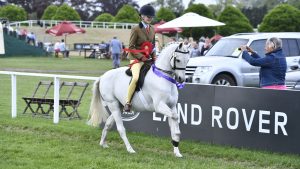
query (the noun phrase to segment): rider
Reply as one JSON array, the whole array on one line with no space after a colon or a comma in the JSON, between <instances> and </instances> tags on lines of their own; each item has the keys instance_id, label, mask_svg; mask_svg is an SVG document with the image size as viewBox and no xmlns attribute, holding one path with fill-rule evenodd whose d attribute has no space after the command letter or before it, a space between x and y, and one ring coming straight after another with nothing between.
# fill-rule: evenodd
<instances>
[{"instance_id":1,"label":"rider","mask_svg":"<svg viewBox=\"0 0 300 169\"><path fill-rule=\"evenodd\" d=\"M142 21L136 26L132 28L130 37L129 46L129 50L143 50L142 48L151 50L148 48L150 47L143 45L149 42L153 44L155 35L154 29L152 25L150 25L155 15L155 10L152 6L148 4L141 7L139 14ZM131 67L132 75L132 79L129 85L127 95L126 103L124 106L124 111L126 112L130 112L131 110L131 100L133 96L139 76L140 70L143 64L143 62L148 60L150 54L152 58L155 58L155 52L151 51L142 53L143 52L136 53L138 52L131 52L129 51L129 55Z\"/></svg>"}]
</instances>

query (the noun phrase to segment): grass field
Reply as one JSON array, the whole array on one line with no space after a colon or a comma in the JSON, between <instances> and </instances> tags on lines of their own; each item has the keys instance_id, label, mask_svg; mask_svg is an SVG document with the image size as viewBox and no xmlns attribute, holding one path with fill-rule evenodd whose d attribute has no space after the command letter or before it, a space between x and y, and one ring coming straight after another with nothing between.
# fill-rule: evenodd
<instances>
[{"instance_id":1,"label":"grass field","mask_svg":"<svg viewBox=\"0 0 300 169\"><path fill-rule=\"evenodd\" d=\"M236 148L186 140L182 140L180 147L184 158L180 159L175 158L172 153L172 147L170 143L170 138L161 138L139 133L128 132L128 137L133 147L138 152L135 154L128 154L122 141L117 132L113 131L108 134L108 143L111 147L105 150L98 145L99 141L101 129L97 128L93 128L85 124L91 96L91 84L89 87L79 108L79 112L83 116L83 120L73 120L61 119L58 125L53 124L53 120L49 118L34 117L29 114L21 115L25 105L20 97L31 95L35 85L38 81L49 78L17 76L17 88L18 116L14 119L11 118L10 109L10 102L11 98L10 94L10 75L0 75L0 169L13 169L17 168L32 169L40 168L43 169L83 168L81 169L94 168L116 168L129 169L140 168L144 169L163 168L169 169L196 168L201 168L205 169L210 168L251 168L255 169L260 168L276 169L280 168L284 169L289 168L300 168L300 157L297 155L283 154ZM111 60L98 60L84 59L80 57L75 57L68 60L58 59L50 57L13 57L11 58L0 58L0 70L18 70L47 72L52 71L58 74L72 74L90 76L98 76L103 72L111 68ZM128 62L122 62L123 66Z\"/></svg>"}]
</instances>

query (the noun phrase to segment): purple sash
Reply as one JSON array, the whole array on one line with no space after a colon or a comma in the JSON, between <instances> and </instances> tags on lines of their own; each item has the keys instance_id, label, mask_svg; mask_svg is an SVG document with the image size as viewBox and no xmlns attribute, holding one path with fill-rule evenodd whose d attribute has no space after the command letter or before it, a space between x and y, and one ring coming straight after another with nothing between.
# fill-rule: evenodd
<instances>
[{"instance_id":1,"label":"purple sash","mask_svg":"<svg viewBox=\"0 0 300 169\"><path fill-rule=\"evenodd\" d=\"M156 64L152 64L152 69L154 73L158 76L163 78L176 85L178 89L182 89L184 87L185 83L180 83L175 80L175 79L168 76L164 74L160 71L158 69L155 65Z\"/></svg>"}]
</instances>

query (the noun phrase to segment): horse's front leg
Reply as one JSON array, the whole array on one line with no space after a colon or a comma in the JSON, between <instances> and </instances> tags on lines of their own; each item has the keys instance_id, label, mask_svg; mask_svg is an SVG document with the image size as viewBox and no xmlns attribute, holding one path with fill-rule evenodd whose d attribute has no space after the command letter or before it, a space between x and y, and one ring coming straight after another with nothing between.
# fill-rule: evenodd
<instances>
[{"instance_id":1,"label":"horse's front leg","mask_svg":"<svg viewBox=\"0 0 300 169\"><path fill-rule=\"evenodd\" d=\"M162 114L170 118L173 118L174 120L178 120L178 116L177 112L172 111L172 110L166 103L161 101L155 109L155 112L158 113Z\"/></svg>"},{"instance_id":2,"label":"horse's front leg","mask_svg":"<svg viewBox=\"0 0 300 169\"><path fill-rule=\"evenodd\" d=\"M155 111L157 112L155 113L160 113L165 115L168 116L168 120L170 128L172 140L173 147L173 151L176 157L182 157L182 156L179 150L178 145L179 147L180 135L180 131L179 127L178 118L177 110L175 106L171 109L170 107L163 102L160 102L159 105Z\"/></svg>"},{"instance_id":3,"label":"horse's front leg","mask_svg":"<svg viewBox=\"0 0 300 169\"><path fill-rule=\"evenodd\" d=\"M126 148L129 153L136 153L130 144L126 135L126 131L124 127L122 119L120 109L121 111L119 104L120 106L119 102L111 102L107 104L111 112L116 123L117 129L121 137L125 144Z\"/></svg>"},{"instance_id":4,"label":"horse's front leg","mask_svg":"<svg viewBox=\"0 0 300 169\"><path fill-rule=\"evenodd\" d=\"M169 125L170 127L172 140L173 148L173 153L174 153L176 157L183 157L181 153L180 152L179 148L180 134L179 123L177 119L176 120L172 118L168 118ZM172 109L173 112L177 114L177 110L175 106Z\"/></svg>"}]
</instances>

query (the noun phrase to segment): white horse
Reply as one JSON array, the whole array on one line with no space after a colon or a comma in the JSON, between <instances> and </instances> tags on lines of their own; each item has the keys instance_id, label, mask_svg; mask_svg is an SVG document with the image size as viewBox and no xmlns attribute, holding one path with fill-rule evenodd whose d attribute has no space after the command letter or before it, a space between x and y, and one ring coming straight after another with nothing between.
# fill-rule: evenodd
<instances>
[{"instance_id":1,"label":"white horse","mask_svg":"<svg viewBox=\"0 0 300 169\"><path fill-rule=\"evenodd\" d=\"M144 84L140 92L142 93L142 97L138 94L134 94L132 101L132 110L139 112L153 112L160 113L168 117L169 127L170 127L173 147L173 151L176 157L182 157L178 147L180 139L180 132L176 105L178 100L178 89L185 80L185 68L190 56L188 48L180 44L171 44L164 49L159 56L148 72L145 78ZM106 137L108 130L112 127L114 122L116 122L117 129L126 146L128 153L135 153L127 138L121 115L123 106L126 103L127 89L131 78L125 74L127 67L122 67L120 68L111 70L102 75L94 84L93 89L93 94L89 113L90 117L89 123L94 126L99 126L102 122L106 122L102 132L100 143L100 146L107 148Z\"/></svg>"}]
</instances>

